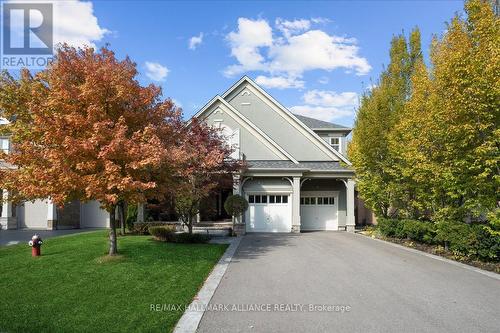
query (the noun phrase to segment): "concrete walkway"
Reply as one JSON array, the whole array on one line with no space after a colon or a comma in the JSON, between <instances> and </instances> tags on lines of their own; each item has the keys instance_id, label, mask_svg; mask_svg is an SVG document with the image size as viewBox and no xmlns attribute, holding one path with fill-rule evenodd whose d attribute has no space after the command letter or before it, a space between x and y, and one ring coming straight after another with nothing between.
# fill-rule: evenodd
<instances>
[{"instance_id":1,"label":"concrete walkway","mask_svg":"<svg viewBox=\"0 0 500 333\"><path fill-rule=\"evenodd\" d=\"M28 242L35 233L41 236L42 240L48 238L70 234L85 232L100 230L104 229L79 229L57 230L32 230L23 229L19 230L0 230L0 246L13 245L25 242L27 244Z\"/></svg>"},{"instance_id":2,"label":"concrete walkway","mask_svg":"<svg viewBox=\"0 0 500 333\"><path fill-rule=\"evenodd\" d=\"M198 332L497 332L500 325L500 281L474 271L358 235L341 232L320 232L297 234L255 234L245 236L240 245L219 286L211 300L209 310L205 312L198 328Z\"/></svg>"}]
</instances>

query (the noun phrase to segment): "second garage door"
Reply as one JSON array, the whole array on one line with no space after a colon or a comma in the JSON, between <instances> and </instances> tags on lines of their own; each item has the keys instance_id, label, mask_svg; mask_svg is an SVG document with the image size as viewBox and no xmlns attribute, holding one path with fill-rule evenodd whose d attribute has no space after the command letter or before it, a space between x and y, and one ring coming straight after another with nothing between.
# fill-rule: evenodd
<instances>
[{"instance_id":1,"label":"second garage door","mask_svg":"<svg viewBox=\"0 0 500 333\"><path fill-rule=\"evenodd\" d=\"M338 230L338 192L332 191L312 191L310 192L302 192L300 202L301 230Z\"/></svg>"},{"instance_id":2,"label":"second garage door","mask_svg":"<svg viewBox=\"0 0 500 333\"><path fill-rule=\"evenodd\" d=\"M292 213L290 195L286 194L273 193L259 194L247 194L247 199L249 203L249 209L247 210L246 221L247 221L246 226L248 232L291 232L291 227Z\"/></svg>"}]
</instances>

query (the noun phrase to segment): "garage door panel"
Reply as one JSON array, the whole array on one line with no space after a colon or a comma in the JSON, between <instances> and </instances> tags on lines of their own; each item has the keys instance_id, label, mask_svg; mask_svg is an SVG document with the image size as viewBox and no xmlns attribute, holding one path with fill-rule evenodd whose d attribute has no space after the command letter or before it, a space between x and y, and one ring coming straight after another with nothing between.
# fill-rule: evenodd
<instances>
[{"instance_id":1,"label":"garage door panel","mask_svg":"<svg viewBox=\"0 0 500 333\"><path fill-rule=\"evenodd\" d=\"M291 205L291 201L288 194L251 194L247 196L249 203L249 208L247 212L247 231L252 232L291 232L291 220L292 216Z\"/></svg>"},{"instance_id":2,"label":"garage door panel","mask_svg":"<svg viewBox=\"0 0 500 333\"><path fill-rule=\"evenodd\" d=\"M338 230L338 192L327 192L323 191L321 192L304 192L300 199L301 204L300 208L301 222L301 230Z\"/></svg>"}]
</instances>

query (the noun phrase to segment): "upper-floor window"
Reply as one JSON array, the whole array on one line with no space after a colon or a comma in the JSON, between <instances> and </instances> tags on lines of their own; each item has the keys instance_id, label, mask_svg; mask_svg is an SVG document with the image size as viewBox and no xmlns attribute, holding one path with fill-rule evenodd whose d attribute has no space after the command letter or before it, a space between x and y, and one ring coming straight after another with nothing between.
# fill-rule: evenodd
<instances>
[{"instance_id":1,"label":"upper-floor window","mask_svg":"<svg viewBox=\"0 0 500 333\"><path fill-rule=\"evenodd\" d=\"M340 138L338 137L332 137L328 138L330 139L330 145L335 149L338 151L340 151Z\"/></svg>"},{"instance_id":2,"label":"upper-floor window","mask_svg":"<svg viewBox=\"0 0 500 333\"><path fill-rule=\"evenodd\" d=\"M8 153L10 145L9 140L8 138L2 137L4 138L0 138L0 150L1 148L3 152Z\"/></svg>"}]
</instances>

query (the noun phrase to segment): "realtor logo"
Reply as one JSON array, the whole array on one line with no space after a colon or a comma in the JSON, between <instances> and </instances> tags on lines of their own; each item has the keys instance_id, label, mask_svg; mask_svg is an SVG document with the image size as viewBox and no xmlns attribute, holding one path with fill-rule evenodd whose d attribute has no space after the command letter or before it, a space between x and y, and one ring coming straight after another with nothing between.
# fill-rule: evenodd
<instances>
[{"instance_id":1,"label":"realtor logo","mask_svg":"<svg viewBox=\"0 0 500 333\"><path fill-rule=\"evenodd\" d=\"M32 68L44 68L52 58L53 50L53 8L51 3L4 3L2 7L2 52L1 67L5 69L19 69L23 67Z\"/></svg>"}]
</instances>

